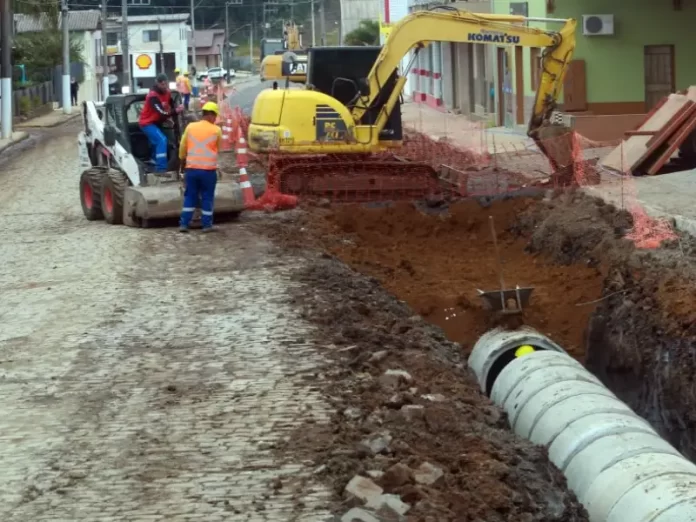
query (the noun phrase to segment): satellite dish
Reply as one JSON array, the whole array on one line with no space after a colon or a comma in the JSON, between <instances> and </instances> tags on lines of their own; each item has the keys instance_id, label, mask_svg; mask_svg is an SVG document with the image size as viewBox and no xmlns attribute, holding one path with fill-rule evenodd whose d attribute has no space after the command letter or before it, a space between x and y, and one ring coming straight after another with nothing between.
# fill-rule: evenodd
<instances>
[{"instance_id":1,"label":"satellite dish","mask_svg":"<svg viewBox=\"0 0 696 522\"><path fill-rule=\"evenodd\" d=\"M282 54L282 60L283 62L292 64L297 62L298 60L298 56L294 53L290 51L289 51Z\"/></svg>"}]
</instances>

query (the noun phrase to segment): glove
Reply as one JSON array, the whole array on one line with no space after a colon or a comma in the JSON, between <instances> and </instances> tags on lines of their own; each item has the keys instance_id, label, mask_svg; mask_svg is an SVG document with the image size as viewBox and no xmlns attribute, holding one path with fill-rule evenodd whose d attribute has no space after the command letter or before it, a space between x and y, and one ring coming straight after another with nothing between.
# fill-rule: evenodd
<instances>
[{"instance_id":1,"label":"glove","mask_svg":"<svg viewBox=\"0 0 696 522\"><path fill-rule=\"evenodd\" d=\"M178 106L177 106L175 110L177 114L183 113L184 107L180 105Z\"/></svg>"}]
</instances>

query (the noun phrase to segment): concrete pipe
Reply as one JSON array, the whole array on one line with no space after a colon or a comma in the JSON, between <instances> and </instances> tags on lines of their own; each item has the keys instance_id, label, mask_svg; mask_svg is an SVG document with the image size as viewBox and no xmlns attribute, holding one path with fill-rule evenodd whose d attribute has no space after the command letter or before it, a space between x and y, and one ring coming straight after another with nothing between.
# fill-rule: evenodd
<instances>
[{"instance_id":1,"label":"concrete pipe","mask_svg":"<svg viewBox=\"0 0 696 522\"><path fill-rule=\"evenodd\" d=\"M546 446L551 460L565 475L569 485L587 509L592 522L696 522L696 467L656 433L654 429L621 401L596 378L555 343L533 329L526 328L515 331L495 329L482 336L476 344L469 359L469 365L476 375L482 389L495 403L506 411L513 431L535 443ZM523 345L531 346L536 350L520 357L514 354Z\"/></svg>"}]
</instances>

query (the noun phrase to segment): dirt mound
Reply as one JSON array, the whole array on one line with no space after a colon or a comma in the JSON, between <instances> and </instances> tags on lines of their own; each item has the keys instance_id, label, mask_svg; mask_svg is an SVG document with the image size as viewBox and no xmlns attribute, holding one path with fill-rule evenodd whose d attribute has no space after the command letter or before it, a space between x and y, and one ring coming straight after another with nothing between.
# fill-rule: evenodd
<instances>
[{"instance_id":1,"label":"dirt mound","mask_svg":"<svg viewBox=\"0 0 696 522\"><path fill-rule=\"evenodd\" d=\"M548 461L543 449L517 439L507 430L504 415L478 391L478 386L467 371L460 347L446 340L441 330L430 325L384 291L376 281L359 275L335 260L320 258L299 279L315 291L312 295L296 295L296 305L304 305L304 317L316 323L327 342L326 355L339 361L325 376L330 387L327 391L339 412L330 426L311 426L303 430L289 443L295 451L301 449L317 463L317 473L332 481L336 492L345 499L344 510L355 505L343 492L348 481L356 475L370 477L388 493L395 494L412 506L407 519L414 521L577 521L587 520L582 508L565 487L563 477ZM418 474L423 469L435 470L430 479Z\"/></svg>"}]
</instances>

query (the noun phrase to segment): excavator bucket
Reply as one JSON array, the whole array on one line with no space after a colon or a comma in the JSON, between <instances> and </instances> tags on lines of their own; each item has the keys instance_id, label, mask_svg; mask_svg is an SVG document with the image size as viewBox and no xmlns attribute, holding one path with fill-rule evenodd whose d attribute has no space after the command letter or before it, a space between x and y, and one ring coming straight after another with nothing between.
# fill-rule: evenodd
<instances>
[{"instance_id":1,"label":"excavator bucket","mask_svg":"<svg viewBox=\"0 0 696 522\"><path fill-rule=\"evenodd\" d=\"M147 226L151 220L169 219L178 217L181 212L183 201L183 185L177 180L168 180L150 186L128 187L124 195L124 224L131 226ZM217 183L215 196L214 209L216 215L235 215L240 213L245 209L241 187L237 181L225 180Z\"/></svg>"}]
</instances>

